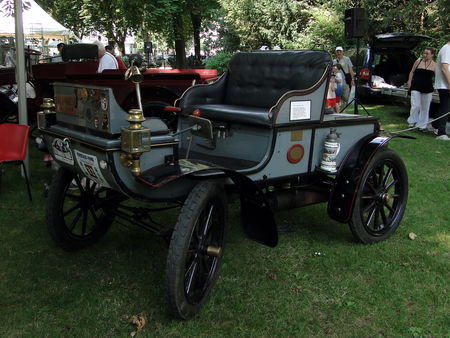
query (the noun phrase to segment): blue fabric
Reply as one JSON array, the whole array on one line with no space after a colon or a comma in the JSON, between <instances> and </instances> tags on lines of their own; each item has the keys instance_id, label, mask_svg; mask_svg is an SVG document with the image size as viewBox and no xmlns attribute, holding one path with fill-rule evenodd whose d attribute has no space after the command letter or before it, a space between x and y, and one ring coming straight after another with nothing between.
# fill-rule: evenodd
<instances>
[{"instance_id":1,"label":"blue fabric","mask_svg":"<svg viewBox=\"0 0 450 338\"><path fill-rule=\"evenodd\" d=\"M336 96L341 97L343 93L343 86L340 84L338 84L336 89L335 94Z\"/></svg>"}]
</instances>

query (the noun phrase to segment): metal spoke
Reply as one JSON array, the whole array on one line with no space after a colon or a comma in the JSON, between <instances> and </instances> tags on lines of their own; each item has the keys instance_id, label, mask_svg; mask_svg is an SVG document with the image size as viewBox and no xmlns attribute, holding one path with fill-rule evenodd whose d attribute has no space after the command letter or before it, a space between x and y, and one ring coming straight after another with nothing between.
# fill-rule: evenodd
<instances>
[{"instance_id":1,"label":"metal spoke","mask_svg":"<svg viewBox=\"0 0 450 338\"><path fill-rule=\"evenodd\" d=\"M373 186L372 182L369 181L371 180L367 180L367 185L375 194L377 193L377 189ZM374 177L375 173L374 172L372 177L374 178L374 179L376 182L376 176Z\"/></svg>"},{"instance_id":2,"label":"metal spoke","mask_svg":"<svg viewBox=\"0 0 450 338\"><path fill-rule=\"evenodd\" d=\"M387 187L386 186L386 185L392 175L393 171L393 168L389 168L389 170L383 181L383 186Z\"/></svg>"},{"instance_id":3,"label":"metal spoke","mask_svg":"<svg viewBox=\"0 0 450 338\"><path fill-rule=\"evenodd\" d=\"M79 177L76 174L74 178L75 180L77 185L82 195L85 191L84 187L83 187Z\"/></svg>"},{"instance_id":4,"label":"metal spoke","mask_svg":"<svg viewBox=\"0 0 450 338\"><path fill-rule=\"evenodd\" d=\"M89 191L90 194L93 194L97 185L98 184L94 181L89 180L88 182L92 182L92 184L90 184Z\"/></svg>"},{"instance_id":5,"label":"metal spoke","mask_svg":"<svg viewBox=\"0 0 450 338\"><path fill-rule=\"evenodd\" d=\"M366 227L370 227L369 226L374 216L376 211L376 207L375 207L370 214L366 222Z\"/></svg>"},{"instance_id":6,"label":"metal spoke","mask_svg":"<svg viewBox=\"0 0 450 338\"><path fill-rule=\"evenodd\" d=\"M200 220L200 216L197 220L193 230L193 236L191 236L191 241L195 242L193 243L194 245L192 246L196 247L199 242L200 244L201 239L201 235L199 230L200 226L199 227Z\"/></svg>"},{"instance_id":7,"label":"metal spoke","mask_svg":"<svg viewBox=\"0 0 450 338\"><path fill-rule=\"evenodd\" d=\"M386 192L399 181L397 180L392 180L394 181L390 182L388 186L386 186L385 190Z\"/></svg>"},{"instance_id":8,"label":"metal spoke","mask_svg":"<svg viewBox=\"0 0 450 338\"><path fill-rule=\"evenodd\" d=\"M387 207L392 214L395 213L395 209L386 202L384 202L384 206Z\"/></svg>"},{"instance_id":9,"label":"metal spoke","mask_svg":"<svg viewBox=\"0 0 450 338\"><path fill-rule=\"evenodd\" d=\"M379 168L380 173L379 174L377 185L380 186L381 186L383 181L384 175L384 165L381 165Z\"/></svg>"},{"instance_id":10,"label":"metal spoke","mask_svg":"<svg viewBox=\"0 0 450 338\"><path fill-rule=\"evenodd\" d=\"M89 207L89 210L93 218L94 218L95 224L98 224L99 222L99 220L96 214L95 215L95 210L91 207L93 206Z\"/></svg>"},{"instance_id":11,"label":"metal spoke","mask_svg":"<svg viewBox=\"0 0 450 338\"><path fill-rule=\"evenodd\" d=\"M378 206L375 209L375 216L373 229L375 230L379 228L378 224L379 222L380 214Z\"/></svg>"},{"instance_id":12,"label":"metal spoke","mask_svg":"<svg viewBox=\"0 0 450 338\"><path fill-rule=\"evenodd\" d=\"M382 219L384 225L386 226L388 225L388 221L385 213L384 207L381 207L380 210L381 215Z\"/></svg>"},{"instance_id":13,"label":"metal spoke","mask_svg":"<svg viewBox=\"0 0 450 338\"><path fill-rule=\"evenodd\" d=\"M87 222L88 209L83 209L83 222L81 235L85 235L86 234Z\"/></svg>"},{"instance_id":14,"label":"metal spoke","mask_svg":"<svg viewBox=\"0 0 450 338\"><path fill-rule=\"evenodd\" d=\"M198 260L197 256L196 256L193 261L186 273L187 277L186 294L189 294L191 289L193 280L196 273L197 268L198 264Z\"/></svg>"},{"instance_id":15,"label":"metal spoke","mask_svg":"<svg viewBox=\"0 0 450 338\"><path fill-rule=\"evenodd\" d=\"M214 204L212 204L208 212L208 216L207 217L205 227L203 231L202 237L204 238L206 235L209 229L211 223L213 211L214 211Z\"/></svg>"},{"instance_id":16,"label":"metal spoke","mask_svg":"<svg viewBox=\"0 0 450 338\"><path fill-rule=\"evenodd\" d=\"M82 214L82 209L80 209L78 213L74 218L71 223L70 228L69 226L70 230L71 232L75 227Z\"/></svg>"},{"instance_id":17,"label":"metal spoke","mask_svg":"<svg viewBox=\"0 0 450 338\"><path fill-rule=\"evenodd\" d=\"M366 200L370 199L372 200L376 199L376 196L374 195L368 195L366 196L362 196L361 199Z\"/></svg>"},{"instance_id":18,"label":"metal spoke","mask_svg":"<svg viewBox=\"0 0 450 338\"><path fill-rule=\"evenodd\" d=\"M376 202L374 201L373 200L370 204L363 209L363 213L367 212L367 211L375 206Z\"/></svg>"},{"instance_id":19,"label":"metal spoke","mask_svg":"<svg viewBox=\"0 0 450 338\"><path fill-rule=\"evenodd\" d=\"M75 210L80 207L81 203L80 201L79 203L78 203L74 206L63 213L64 218L65 217L69 214Z\"/></svg>"},{"instance_id":20,"label":"metal spoke","mask_svg":"<svg viewBox=\"0 0 450 338\"><path fill-rule=\"evenodd\" d=\"M66 195L64 196L71 198L75 200L81 200L81 196L79 195L75 195L66 193Z\"/></svg>"}]
</instances>

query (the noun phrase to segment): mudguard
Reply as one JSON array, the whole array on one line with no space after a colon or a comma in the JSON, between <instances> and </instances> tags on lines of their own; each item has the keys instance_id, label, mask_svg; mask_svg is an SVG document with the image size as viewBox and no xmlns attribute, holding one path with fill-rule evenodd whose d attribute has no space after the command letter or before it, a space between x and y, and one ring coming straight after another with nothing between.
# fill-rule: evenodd
<instances>
[{"instance_id":1,"label":"mudguard","mask_svg":"<svg viewBox=\"0 0 450 338\"><path fill-rule=\"evenodd\" d=\"M415 139L411 137L395 134L387 136L380 136L374 133L363 138L356 143L348 152L342 162L329 198L328 205L328 213L330 217L339 222L346 223L350 220L353 210L356 194L359 188L361 178L372 158L379 150L386 146L392 138L397 137Z\"/></svg>"},{"instance_id":2,"label":"mudguard","mask_svg":"<svg viewBox=\"0 0 450 338\"><path fill-rule=\"evenodd\" d=\"M274 216L266 197L259 187L248 177L237 172L223 167L216 167L207 162L192 160L180 160L178 165L170 164L166 164L156 168L153 168L145 172L137 179L142 182L153 188L158 188L183 176L189 176L196 179L202 179L227 178L231 179L239 191L241 206L241 221L245 234L251 239L265 245L271 247L275 247L278 242L278 235L277 228Z\"/></svg>"}]
</instances>

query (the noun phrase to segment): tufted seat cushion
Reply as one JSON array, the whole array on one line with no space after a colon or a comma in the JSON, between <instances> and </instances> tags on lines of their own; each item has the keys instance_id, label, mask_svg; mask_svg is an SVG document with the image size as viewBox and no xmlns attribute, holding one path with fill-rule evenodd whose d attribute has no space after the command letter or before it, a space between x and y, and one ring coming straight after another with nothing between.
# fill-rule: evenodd
<instances>
[{"instance_id":1,"label":"tufted seat cushion","mask_svg":"<svg viewBox=\"0 0 450 338\"><path fill-rule=\"evenodd\" d=\"M237 53L230 61L229 68L227 74L215 84L187 92L180 103L183 110L191 111L198 108L202 111L202 116L217 120L248 124L270 126L272 122L269 113L271 107L275 106L279 99L287 92L297 90L306 90L318 83L331 63L331 58L329 53L322 51L256 51L258 52Z\"/></svg>"},{"instance_id":2,"label":"tufted seat cushion","mask_svg":"<svg viewBox=\"0 0 450 338\"><path fill-rule=\"evenodd\" d=\"M279 98L288 91L308 89L319 81L331 59L329 54L325 52L315 51L262 51L264 52L242 53L237 54L230 60L228 79L224 101L227 104L269 108L275 105Z\"/></svg>"}]
</instances>

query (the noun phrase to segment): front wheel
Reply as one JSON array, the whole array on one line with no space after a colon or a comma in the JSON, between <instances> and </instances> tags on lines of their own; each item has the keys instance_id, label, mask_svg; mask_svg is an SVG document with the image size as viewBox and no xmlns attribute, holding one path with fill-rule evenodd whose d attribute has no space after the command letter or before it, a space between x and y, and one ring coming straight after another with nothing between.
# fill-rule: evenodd
<instances>
[{"instance_id":1,"label":"front wheel","mask_svg":"<svg viewBox=\"0 0 450 338\"><path fill-rule=\"evenodd\" d=\"M407 172L404 163L394 151L387 149L382 149L375 154L368 165L361 179L360 187L357 192L351 220L349 224L351 230L356 239L366 244L376 243L384 240L390 237L397 229L402 219L406 207L408 192L408 181Z\"/></svg>"},{"instance_id":2,"label":"front wheel","mask_svg":"<svg viewBox=\"0 0 450 338\"><path fill-rule=\"evenodd\" d=\"M173 232L168 253L166 274L168 299L171 310L175 316L184 320L190 319L198 313L203 303L207 300L211 290L217 279L222 258L227 210L226 200L222 185L212 181L205 181L197 184L188 196L182 208Z\"/></svg>"}]
</instances>

